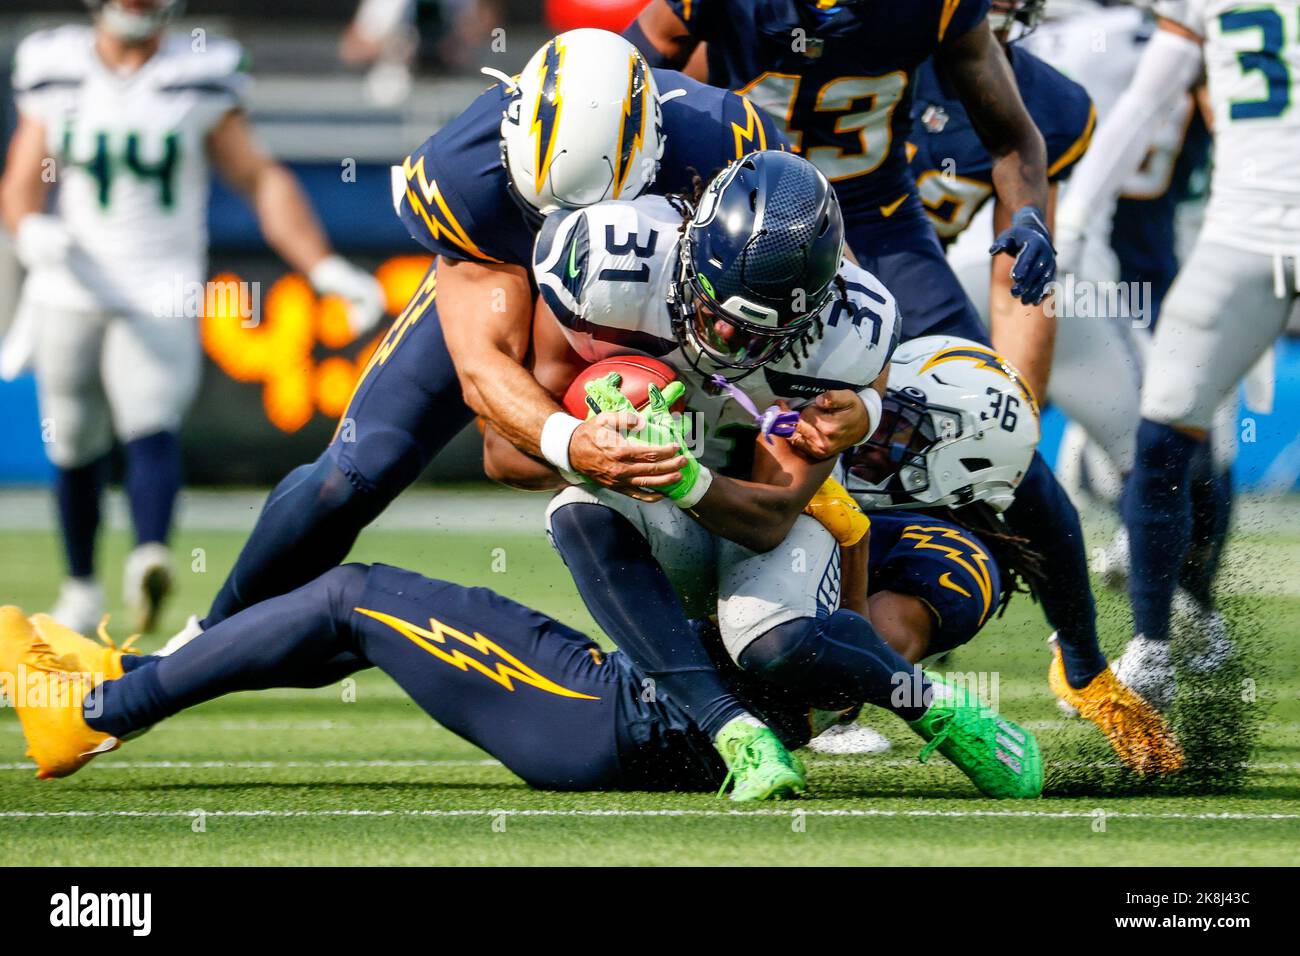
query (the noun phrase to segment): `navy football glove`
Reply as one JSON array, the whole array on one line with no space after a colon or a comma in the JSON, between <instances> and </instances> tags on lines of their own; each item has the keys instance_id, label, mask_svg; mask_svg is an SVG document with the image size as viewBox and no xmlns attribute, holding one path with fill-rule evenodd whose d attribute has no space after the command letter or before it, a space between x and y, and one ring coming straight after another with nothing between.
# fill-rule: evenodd
<instances>
[{"instance_id":1,"label":"navy football glove","mask_svg":"<svg viewBox=\"0 0 1300 956\"><path fill-rule=\"evenodd\" d=\"M1056 259L1050 233L1039 210L1032 206L1024 206L1013 215L1011 226L998 236L989 251L990 255L1008 253L1016 258L1011 273L1013 283L1011 294L1027 305L1036 305L1045 297L1048 284L1054 280L1056 273Z\"/></svg>"}]
</instances>

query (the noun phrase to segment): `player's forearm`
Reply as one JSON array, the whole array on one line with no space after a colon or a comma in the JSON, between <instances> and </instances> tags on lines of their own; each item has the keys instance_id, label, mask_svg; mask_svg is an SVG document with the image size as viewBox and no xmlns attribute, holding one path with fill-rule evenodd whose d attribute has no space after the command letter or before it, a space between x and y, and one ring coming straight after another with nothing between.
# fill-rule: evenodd
<instances>
[{"instance_id":1,"label":"player's forearm","mask_svg":"<svg viewBox=\"0 0 1300 956\"><path fill-rule=\"evenodd\" d=\"M12 232L16 233L20 223L25 216L42 211L44 207L46 192L38 181L37 186L21 181L17 174L0 180L0 208L5 226Z\"/></svg>"},{"instance_id":2,"label":"player's forearm","mask_svg":"<svg viewBox=\"0 0 1300 956\"><path fill-rule=\"evenodd\" d=\"M997 196L1014 212L1028 205L1043 209L1047 201L1047 161L1044 141L1023 103L1009 62L985 22L936 54L941 70L951 80L979 138L992 157L992 179Z\"/></svg>"},{"instance_id":3,"label":"player's forearm","mask_svg":"<svg viewBox=\"0 0 1300 956\"><path fill-rule=\"evenodd\" d=\"M811 467L805 477L788 485L776 485L730 478L716 474L708 491L692 511L692 515L709 530L756 552L770 552L784 541L822 483L834 468L834 461L819 463Z\"/></svg>"},{"instance_id":4,"label":"player's forearm","mask_svg":"<svg viewBox=\"0 0 1300 956\"><path fill-rule=\"evenodd\" d=\"M1041 134L1031 124L1023 139L1018 139L1012 147L994 160L991 173L996 195L1013 211L1029 206L1042 210L1047 203L1048 185L1046 170L1046 153Z\"/></svg>"},{"instance_id":5,"label":"player's forearm","mask_svg":"<svg viewBox=\"0 0 1300 956\"><path fill-rule=\"evenodd\" d=\"M485 424L483 436L484 471L488 478L509 487L527 491L539 491L554 490L567 486L567 482L548 464L524 453L500 435L491 424Z\"/></svg>"},{"instance_id":6,"label":"player's forearm","mask_svg":"<svg viewBox=\"0 0 1300 956\"><path fill-rule=\"evenodd\" d=\"M322 227L298 181L288 169L278 163L269 163L259 171L251 188L250 197L266 241L277 254L296 270L307 273L331 254L331 247Z\"/></svg>"},{"instance_id":7,"label":"player's forearm","mask_svg":"<svg viewBox=\"0 0 1300 956\"><path fill-rule=\"evenodd\" d=\"M26 215L43 212L51 186L42 175L42 165L45 159L44 138L44 126L24 115L11 140L7 154L4 174L0 179L0 215L9 230L16 233L20 222Z\"/></svg>"},{"instance_id":8,"label":"player's forearm","mask_svg":"<svg viewBox=\"0 0 1300 956\"><path fill-rule=\"evenodd\" d=\"M529 455L540 456L542 431L549 416L563 410L555 400L518 361L513 355L489 347L478 351L472 356L457 361L457 369L466 403L489 423L502 438Z\"/></svg>"},{"instance_id":9,"label":"player's forearm","mask_svg":"<svg viewBox=\"0 0 1300 956\"><path fill-rule=\"evenodd\" d=\"M1025 305L1011 294L1013 259L1008 256L995 256L991 261L990 300L989 304L991 333L994 348L1009 360L1025 379L1040 402L1044 400L1049 382L1056 331L1056 318L1048 313L1046 305L1050 298L1036 305Z\"/></svg>"}]
</instances>

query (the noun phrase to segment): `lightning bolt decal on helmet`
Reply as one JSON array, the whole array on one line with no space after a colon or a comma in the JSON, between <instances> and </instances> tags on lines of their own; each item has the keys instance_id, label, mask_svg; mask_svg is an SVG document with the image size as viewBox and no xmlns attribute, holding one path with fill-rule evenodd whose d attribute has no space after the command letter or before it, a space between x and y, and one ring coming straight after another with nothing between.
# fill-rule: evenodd
<instances>
[{"instance_id":1,"label":"lightning bolt decal on helmet","mask_svg":"<svg viewBox=\"0 0 1300 956\"><path fill-rule=\"evenodd\" d=\"M509 89L510 95L501 123L502 158L512 195L525 209L541 215L563 208L582 208L608 198L634 199L655 179L664 147L660 101L654 78L643 56L629 42L614 33L592 29L579 29L557 35L535 53Z\"/></svg>"},{"instance_id":2,"label":"lightning bolt decal on helmet","mask_svg":"<svg viewBox=\"0 0 1300 956\"><path fill-rule=\"evenodd\" d=\"M865 510L961 506L983 500L999 513L1009 506L1036 449L1040 433L1038 401L1016 370L1000 354L977 342L951 336L926 336L901 344L892 357L880 424L867 442L845 455L846 487Z\"/></svg>"}]
</instances>

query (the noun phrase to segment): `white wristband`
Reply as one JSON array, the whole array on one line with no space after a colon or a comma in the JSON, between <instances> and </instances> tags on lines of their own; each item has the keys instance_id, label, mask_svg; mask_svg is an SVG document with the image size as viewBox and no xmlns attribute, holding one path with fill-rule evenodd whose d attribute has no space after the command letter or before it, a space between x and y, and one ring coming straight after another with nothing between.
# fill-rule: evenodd
<instances>
[{"instance_id":1,"label":"white wristband","mask_svg":"<svg viewBox=\"0 0 1300 956\"><path fill-rule=\"evenodd\" d=\"M572 472L569 455L569 445L574 431L581 425L582 421L563 412L555 412L549 416L544 425L540 440L540 448L543 458L562 472Z\"/></svg>"},{"instance_id":2,"label":"white wristband","mask_svg":"<svg viewBox=\"0 0 1300 956\"><path fill-rule=\"evenodd\" d=\"M695 507L707 492L713 480L713 475L707 467L701 466L696 481L689 492L681 498L675 499L674 503L683 510L689 510Z\"/></svg>"},{"instance_id":3,"label":"white wristband","mask_svg":"<svg viewBox=\"0 0 1300 956\"><path fill-rule=\"evenodd\" d=\"M873 388L869 388L858 393L866 408L868 417L868 427L864 436L856 443L854 447L860 446L873 436L880 423L883 413L883 403L880 394Z\"/></svg>"}]
</instances>

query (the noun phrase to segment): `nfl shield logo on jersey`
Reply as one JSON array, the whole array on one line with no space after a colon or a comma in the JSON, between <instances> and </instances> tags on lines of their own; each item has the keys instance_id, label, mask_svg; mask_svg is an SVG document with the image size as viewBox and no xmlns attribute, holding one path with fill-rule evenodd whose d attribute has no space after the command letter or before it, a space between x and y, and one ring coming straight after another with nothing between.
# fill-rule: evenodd
<instances>
[{"instance_id":1,"label":"nfl shield logo on jersey","mask_svg":"<svg viewBox=\"0 0 1300 956\"><path fill-rule=\"evenodd\" d=\"M921 118L922 123L928 132L936 134L944 130L949 120L948 112L941 106L930 103L923 112Z\"/></svg>"}]
</instances>

